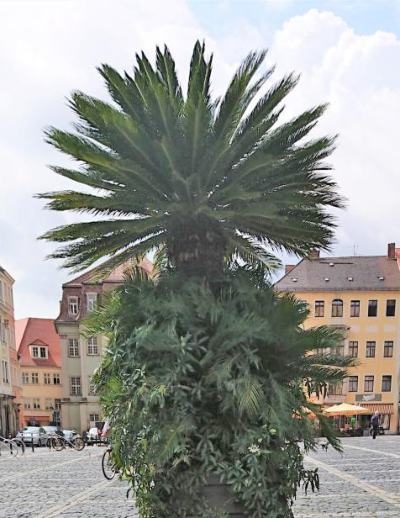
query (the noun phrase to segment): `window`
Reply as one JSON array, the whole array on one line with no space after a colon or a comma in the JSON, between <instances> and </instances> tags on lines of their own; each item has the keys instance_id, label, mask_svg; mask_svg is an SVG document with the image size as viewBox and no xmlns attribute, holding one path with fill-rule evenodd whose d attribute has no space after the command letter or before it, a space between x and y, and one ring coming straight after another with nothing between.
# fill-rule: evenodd
<instances>
[{"instance_id":1,"label":"window","mask_svg":"<svg viewBox=\"0 0 400 518\"><path fill-rule=\"evenodd\" d=\"M40 409L41 407L41 402L40 398L33 398L33 408L36 409Z\"/></svg>"},{"instance_id":2,"label":"window","mask_svg":"<svg viewBox=\"0 0 400 518\"><path fill-rule=\"evenodd\" d=\"M358 356L358 341L349 341L349 355L354 358L357 358Z\"/></svg>"},{"instance_id":3,"label":"window","mask_svg":"<svg viewBox=\"0 0 400 518\"><path fill-rule=\"evenodd\" d=\"M383 376L382 377L382 392L390 392L391 390L392 376L390 375L385 375Z\"/></svg>"},{"instance_id":4,"label":"window","mask_svg":"<svg viewBox=\"0 0 400 518\"><path fill-rule=\"evenodd\" d=\"M78 297L68 297L68 313L71 315L77 315L79 310L78 299Z\"/></svg>"},{"instance_id":5,"label":"window","mask_svg":"<svg viewBox=\"0 0 400 518\"><path fill-rule=\"evenodd\" d=\"M343 384L340 382L336 384L329 384L328 387L328 395L342 395L343 391Z\"/></svg>"},{"instance_id":6,"label":"window","mask_svg":"<svg viewBox=\"0 0 400 518\"><path fill-rule=\"evenodd\" d=\"M377 300L369 300L368 305L368 316L371 317L375 317L377 316L377 312L378 302Z\"/></svg>"},{"instance_id":7,"label":"window","mask_svg":"<svg viewBox=\"0 0 400 518\"><path fill-rule=\"evenodd\" d=\"M43 359L47 359L48 355L47 354L47 347L40 347L40 358Z\"/></svg>"},{"instance_id":8,"label":"window","mask_svg":"<svg viewBox=\"0 0 400 518\"><path fill-rule=\"evenodd\" d=\"M375 356L376 346L376 342L374 341L367 341L366 344L366 357L369 358L374 358Z\"/></svg>"},{"instance_id":9,"label":"window","mask_svg":"<svg viewBox=\"0 0 400 518\"><path fill-rule=\"evenodd\" d=\"M350 317L359 317L360 315L360 301L358 300L352 300L350 306Z\"/></svg>"},{"instance_id":10,"label":"window","mask_svg":"<svg viewBox=\"0 0 400 518\"><path fill-rule=\"evenodd\" d=\"M0 301L4 302L4 298L3 285L3 281L0 280Z\"/></svg>"},{"instance_id":11,"label":"window","mask_svg":"<svg viewBox=\"0 0 400 518\"><path fill-rule=\"evenodd\" d=\"M348 379L348 391L351 392L357 392L358 390L358 376L349 376Z\"/></svg>"},{"instance_id":12,"label":"window","mask_svg":"<svg viewBox=\"0 0 400 518\"><path fill-rule=\"evenodd\" d=\"M39 347L35 346L32 346L31 352L31 356L34 358L38 358L39 356Z\"/></svg>"},{"instance_id":13,"label":"window","mask_svg":"<svg viewBox=\"0 0 400 518\"><path fill-rule=\"evenodd\" d=\"M343 356L344 354L344 345L341 345L334 348L332 348L332 353L338 355Z\"/></svg>"},{"instance_id":14,"label":"window","mask_svg":"<svg viewBox=\"0 0 400 518\"><path fill-rule=\"evenodd\" d=\"M93 382L92 381L92 376L89 376L89 395L96 395L95 387Z\"/></svg>"},{"instance_id":15,"label":"window","mask_svg":"<svg viewBox=\"0 0 400 518\"><path fill-rule=\"evenodd\" d=\"M385 341L384 344L384 357L393 357L393 341Z\"/></svg>"},{"instance_id":16,"label":"window","mask_svg":"<svg viewBox=\"0 0 400 518\"><path fill-rule=\"evenodd\" d=\"M332 302L332 317L342 317L343 315L343 301L340 299L334 299Z\"/></svg>"},{"instance_id":17,"label":"window","mask_svg":"<svg viewBox=\"0 0 400 518\"><path fill-rule=\"evenodd\" d=\"M58 385L60 385L60 374L53 374L53 384Z\"/></svg>"},{"instance_id":18,"label":"window","mask_svg":"<svg viewBox=\"0 0 400 518\"><path fill-rule=\"evenodd\" d=\"M386 316L389 317L395 316L396 300L392 299L393 300L387 300L386 309Z\"/></svg>"},{"instance_id":19,"label":"window","mask_svg":"<svg viewBox=\"0 0 400 518\"><path fill-rule=\"evenodd\" d=\"M97 337L95 336L88 338L88 355L98 355L98 346Z\"/></svg>"},{"instance_id":20,"label":"window","mask_svg":"<svg viewBox=\"0 0 400 518\"><path fill-rule=\"evenodd\" d=\"M59 411L60 409L61 411L61 400L59 399L55 399L55 407L54 405L55 410Z\"/></svg>"},{"instance_id":21,"label":"window","mask_svg":"<svg viewBox=\"0 0 400 518\"><path fill-rule=\"evenodd\" d=\"M25 399L24 397L23 402L23 406L25 410L29 410L31 408L31 404L29 399Z\"/></svg>"},{"instance_id":22,"label":"window","mask_svg":"<svg viewBox=\"0 0 400 518\"><path fill-rule=\"evenodd\" d=\"M71 377L70 380L70 395L73 396L81 396L81 377L79 376L75 377Z\"/></svg>"},{"instance_id":23,"label":"window","mask_svg":"<svg viewBox=\"0 0 400 518\"><path fill-rule=\"evenodd\" d=\"M373 392L374 388L374 376L372 375L366 375L364 378L364 392Z\"/></svg>"},{"instance_id":24,"label":"window","mask_svg":"<svg viewBox=\"0 0 400 518\"><path fill-rule=\"evenodd\" d=\"M48 410L54 410L54 403L52 399L46 398L45 401L45 409Z\"/></svg>"},{"instance_id":25,"label":"window","mask_svg":"<svg viewBox=\"0 0 400 518\"><path fill-rule=\"evenodd\" d=\"M29 382L29 373L25 372L22 372L22 384L28 384Z\"/></svg>"},{"instance_id":26,"label":"window","mask_svg":"<svg viewBox=\"0 0 400 518\"><path fill-rule=\"evenodd\" d=\"M3 319L0 319L0 337L1 341L5 343L6 341L6 328L5 323Z\"/></svg>"},{"instance_id":27,"label":"window","mask_svg":"<svg viewBox=\"0 0 400 518\"><path fill-rule=\"evenodd\" d=\"M315 301L315 317L324 317L324 301Z\"/></svg>"},{"instance_id":28,"label":"window","mask_svg":"<svg viewBox=\"0 0 400 518\"><path fill-rule=\"evenodd\" d=\"M9 383L9 378L8 363L6 360L2 360L2 379L4 383Z\"/></svg>"},{"instance_id":29,"label":"window","mask_svg":"<svg viewBox=\"0 0 400 518\"><path fill-rule=\"evenodd\" d=\"M70 339L69 340L69 346L68 353L69 357L79 357L79 343L78 339L74 338Z\"/></svg>"},{"instance_id":30,"label":"window","mask_svg":"<svg viewBox=\"0 0 400 518\"><path fill-rule=\"evenodd\" d=\"M45 373L44 376L44 384L50 384L51 382L51 375L47 373Z\"/></svg>"},{"instance_id":31,"label":"window","mask_svg":"<svg viewBox=\"0 0 400 518\"><path fill-rule=\"evenodd\" d=\"M32 373L31 376L31 380L32 384L38 384L39 382L39 378L38 373Z\"/></svg>"},{"instance_id":32,"label":"window","mask_svg":"<svg viewBox=\"0 0 400 518\"><path fill-rule=\"evenodd\" d=\"M89 312L94 311L97 298L97 294L87 294L87 309Z\"/></svg>"},{"instance_id":33,"label":"window","mask_svg":"<svg viewBox=\"0 0 400 518\"><path fill-rule=\"evenodd\" d=\"M99 422L100 420L100 415L95 413L91 414L89 414L89 421L92 422Z\"/></svg>"}]
</instances>

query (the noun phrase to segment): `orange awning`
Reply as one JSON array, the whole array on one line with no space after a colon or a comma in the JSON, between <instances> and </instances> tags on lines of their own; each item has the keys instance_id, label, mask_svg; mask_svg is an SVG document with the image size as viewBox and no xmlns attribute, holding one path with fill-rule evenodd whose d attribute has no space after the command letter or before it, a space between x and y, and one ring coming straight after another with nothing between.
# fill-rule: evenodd
<instances>
[{"instance_id":1,"label":"orange awning","mask_svg":"<svg viewBox=\"0 0 400 518\"><path fill-rule=\"evenodd\" d=\"M394 405L392 404L376 403L364 403L363 401L362 406L365 408L369 410L371 414L377 411L381 414L393 414L394 410Z\"/></svg>"}]
</instances>

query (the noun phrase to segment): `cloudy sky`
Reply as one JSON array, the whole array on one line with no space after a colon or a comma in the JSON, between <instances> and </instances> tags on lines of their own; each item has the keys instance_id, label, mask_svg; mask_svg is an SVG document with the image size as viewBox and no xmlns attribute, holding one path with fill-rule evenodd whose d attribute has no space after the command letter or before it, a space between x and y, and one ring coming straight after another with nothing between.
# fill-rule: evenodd
<instances>
[{"instance_id":1,"label":"cloudy sky","mask_svg":"<svg viewBox=\"0 0 400 518\"><path fill-rule=\"evenodd\" d=\"M65 102L71 90L79 89L96 96L108 98L95 67L104 61L120 69L131 70L135 52L142 50L153 56L155 45L167 43L176 59L182 80L186 81L191 51L196 38L204 39L215 56L213 89L216 95L223 91L240 60L252 49L269 48L268 64L277 63L275 78L294 69L302 74L301 82L287 104L288 115L322 102L329 102L331 107L318 128L319 133L340 134L338 148L331 160L335 168L334 174L342 193L348 199L348 209L338 215L339 228L332 253L343 255L377 255L385 253L387 242L400 240L400 0L0 0L0 263L16 279L15 290L16 317L56 317L62 284L70 278L69 273L59 269L57 262L43 260L54 246L35 239L51 227L76 220L76 216L56 214L43 210L43 201L33 199L33 193L75 187L50 171L46 165L65 163L65 159L43 142L43 129L50 124L67 130L74 119Z\"/></svg>"}]
</instances>

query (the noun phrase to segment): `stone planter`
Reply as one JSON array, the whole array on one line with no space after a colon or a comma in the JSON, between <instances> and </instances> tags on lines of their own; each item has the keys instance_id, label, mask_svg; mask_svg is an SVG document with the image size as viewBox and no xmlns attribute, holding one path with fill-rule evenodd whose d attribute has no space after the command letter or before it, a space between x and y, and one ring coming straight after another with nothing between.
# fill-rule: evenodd
<instances>
[{"instance_id":1,"label":"stone planter","mask_svg":"<svg viewBox=\"0 0 400 518\"><path fill-rule=\"evenodd\" d=\"M245 518L246 516L244 508L240 505L235 503L232 495L227 484L222 484L218 476L209 476L207 484L202 487L201 496L205 497L208 504L213 510L223 511L231 518ZM198 515L192 514L187 515L194 518Z\"/></svg>"}]
</instances>

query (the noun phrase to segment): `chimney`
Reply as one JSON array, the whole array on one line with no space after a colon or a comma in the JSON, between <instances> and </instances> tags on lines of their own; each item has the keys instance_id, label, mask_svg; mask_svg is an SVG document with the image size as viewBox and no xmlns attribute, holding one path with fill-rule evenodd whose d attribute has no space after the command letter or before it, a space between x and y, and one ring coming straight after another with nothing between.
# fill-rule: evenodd
<instances>
[{"instance_id":1,"label":"chimney","mask_svg":"<svg viewBox=\"0 0 400 518\"><path fill-rule=\"evenodd\" d=\"M310 253L308 258L311 260L315 259L319 259L320 255L320 251L318 250L312 250Z\"/></svg>"},{"instance_id":2,"label":"chimney","mask_svg":"<svg viewBox=\"0 0 400 518\"><path fill-rule=\"evenodd\" d=\"M388 258L391 259L396 259L395 248L395 243L389 243L388 246Z\"/></svg>"},{"instance_id":3,"label":"chimney","mask_svg":"<svg viewBox=\"0 0 400 518\"><path fill-rule=\"evenodd\" d=\"M287 264L289 265L285 265L285 275L286 275L292 271L292 270L295 266L296 265L291 265Z\"/></svg>"}]
</instances>

